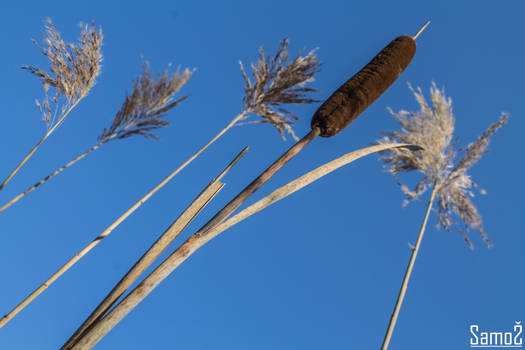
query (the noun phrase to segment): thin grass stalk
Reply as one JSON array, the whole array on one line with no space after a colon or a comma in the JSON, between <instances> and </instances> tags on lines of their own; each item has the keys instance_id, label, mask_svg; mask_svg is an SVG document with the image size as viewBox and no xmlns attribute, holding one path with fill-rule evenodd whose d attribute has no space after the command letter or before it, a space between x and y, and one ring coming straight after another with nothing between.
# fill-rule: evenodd
<instances>
[{"instance_id":1,"label":"thin grass stalk","mask_svg":"<svg viewBox=\"0 0 525 350\"><path fill-rule=\"evenodd\" d=\"M197 203L204 203L198 207L202 209L224 185L220 181L227 173L244 155L249 150L246 146L235 158L224 170L224 171L209 184L194 201L158 239L126 274L104 299L64 345L61 349L67 349L76 342L89 327L92 324L102 317L120 297L132 284L158 257L180 234L199 212L193 209Z\"/></svg>"},{"instance_id":2,"label":"thin grass stalk","mask_svg":"<svg viewBox=\"0 0 525 350\"><path fill-rule=\"evenodd\" d=\"M20 169L30 158L37 150L41 145L56 129L76 106L85 95L81 95L70 107L60 118L56 124L50 129L46 133L44 136L33 148L23 159L17 166L3 182L0 186L0 192L5 186L14 176ZM0 325L1 328L1 322Z\"/></svg>"},{"instance_id":3,"label":"thin grass stalk","mask_svg":"<svg viewBox=\"0 0 525 350\"><path fill-rule=\"evenodd\" d=\"M74 159L52 173L43 178L32 186L23 192L13 198L8 202L1 207L0 208L0 212L2 212L21 199L21 198L30 193L40 186L60 173L77 162L109 141L110 140L105 140L98 143L87 151L78 156Z\"/></svg>"},{"instance_id":4,"label":"thin grass stalk","mask_svg":"<svg viewBox=\"0 0 525 350\"><path fill-rule=\"evenodd\" d=\"M421 226L419 232L415 246L412 249L411 256L402 283L396 302L393 313L392 313L382 345L381 350L387 350L396 324L398 317L406 292L407 288L412 272L421 244L426 227L428 219L432 206L437 194L436 185L434 184L431 196L428 202L426 212Z\"/></svg>"},{"instance_id":5,"label":"thin grass stalk","mask_svg":"<svg viewBox=\"0 0 525 350\"><path fill-rule=\"evenodd\" d=\"M71 348L62 347L62 350L85 350L90 349L99 341L115 326L184 261L203 245L230 227L272 204L282 199L335 170L369 154L378 152L397 147L414 147L413 145L401 144L390 144L386 145L377 145L365 148L349 153L306 174L281 187L262 199L221 224L214 227L205 234L200 235L196 233L189 238L167 258L118 304L102 318L93 324Z\"/></svg>"},{"instance_id":6,"label":"thin grass stalk","mask_svg":"<svg viewBox=\"0 0 525 350\"><path fill-rule=\"evenodd\" d=\"M245 111L238 115L223 129L216 135L204 146L200 149L150 191L133 205L116 220L110 225L98 236L72 258L27 297L11 311L0 320L0 329L44 291L62 275L81 259L103 239L112 233L112 231L126 219L152 196L165 185L175 176L218 139L227 131L231 128L249 112Z\"/></svg>"}]
</instances>

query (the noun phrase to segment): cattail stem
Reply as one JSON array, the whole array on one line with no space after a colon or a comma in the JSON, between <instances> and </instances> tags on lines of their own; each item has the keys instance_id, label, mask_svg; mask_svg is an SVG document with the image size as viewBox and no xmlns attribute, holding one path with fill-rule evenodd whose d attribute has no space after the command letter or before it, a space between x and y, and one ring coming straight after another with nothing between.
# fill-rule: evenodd
<instances>
[{"instance_id":1,"label":"cattail stem","mask_svg":"<svg viewBox=\"0 0 525 350\"><path fill-rule=\"evenodd\" d=\"M0 192L5 186L20 169L30 158L37 150L46 139L50 136L69 114L77 105L84 96L85 95L81 95L59 119L52 128L48 130L44 136L33 148L17 166L11 173L3 182L0 186ZM0 329L1 327L1 321L0 323Z\"/></svg>"},{"instance_id":2,"label":"cattail stem","mask_svg":"<svg viewBox=\"0 0 525 350\"><path fill-rule=\"evenodd\" d=\"M319 135L320 131L318 128L313 128L311 131L295 144L271 165L245 188L210 220L195 234L200 235L204 235L208 232L215 226L219 224L223 221L256 191L289 161L309 144L314 139Z\"/></svg>"},{"instance_id":3,"label":"cattail stem","mask_svg":"<svg viewBox=\"0 0 525 350\"><path fill-rule=\"evenodd\" d=\"M22 310L32 301L45 290L57 279L76 263L115 229L119 225L152 196L166 184L192 161L239 121L242 120L249 111L245 110L234 118L229 124L216 135L205 145L151 190L143 197L134 204L115 221L110 225L98 236L64 265L11 311L0 320L0 329ZM63 120L62 117L57 124Z\"/></svg>"},{"instance_id":4,"label":"cattail stem","mask_svg":"<svg viewBox=\"0 0 525 350\"><path fill-rule=\"evenodd\" d=\"M426 211L417 239L415 246L412 248L412 252L402 283L396 302L382 345L381 350L387 350L392 336L393 331L397 321L398 317L406 292L409 280L410 279L417 255L419 251L420 247L427 223L430 212L437 193L436 185L434 185L430 198L428 202Z\"/></svg>"},{"instance_id":5,"label":"cattail stem","mask_svg":"<svg viewBox=\"0 0 525 350\"><path fill-rule=\"evenodd\" d=\"M427 21L417 32L412 38L414 40L416 40L418 37L426 28L430 23L430 21Z\"/></svg>"},{"instance_id":6,"label":"cattail stem","mask_svg":"<svg viewBox=\"0 0 525 350\"><path fill-rule=\"evenodd\" d=\"M167 258L117 305L102 318L98 319L82 336L72 348L63 347L62 350L85 350L90 349L99 341L145 298L154 289L181 264L203 245L232 226L272 204L282 199L335 170L360 158L373 153L397 147L414 147L414 145L402 144L388 144L371 146L347 154L335 160L325 164L281 187L262 199L221 224L216 226L202 235L194 234Z\"/></svg>"},{"instance_id":7,"label":"cattail stem","mask_svg":"<svg viewBox=\"0 0 525 350\"><path fill-rule=\"evenodd\" d=\"M104 144L110 140L105 140L100 142L68 163L63 166L52 173L48 175L32 186L12 199L1 207L0 208L0 212L4 211L19 200L26 195L30 193L40 186L66 169L85 157L86 156L100 147Z\"/></svg>"},{"instance_id":8,"label":"cattail stem","mask_svg":"<svg viewBox=\"0 0 525 350\"><path fill-rule=\"evenodd\" d=\"M232 162L227 166L223 172L208 185L194 201L160 237L127 273L104 299L64 345L61 349L69 349L82 335L89 327L103 316L119 298L131 285L157 258L178 236L208 202L221 190L224 185L220 181L224 176L244 155L248 150L247 146L242 152L238 154Z\"/></svg>"}]
</instances>

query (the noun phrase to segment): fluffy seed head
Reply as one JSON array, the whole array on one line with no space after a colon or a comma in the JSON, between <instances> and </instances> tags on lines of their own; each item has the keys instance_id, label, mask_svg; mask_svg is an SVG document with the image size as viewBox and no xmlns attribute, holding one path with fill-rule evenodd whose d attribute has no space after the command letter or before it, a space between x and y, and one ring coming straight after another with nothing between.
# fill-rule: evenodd
<instances>
[{"instance_id":1,"label":"fluffy seed head","mask_svg":"<svg viewBox=\"0 0 525 350\"><path fill-rule=\"evenodd\" d=\"M321 64L318 60L314 49L304 56L300 55L288 63L288 53L289 39L283 39L274 57L266 56L262 45L259 51L259 61L251 66L254 83L248 76L241 61L240 64L241 72L245 81L243 104L247 114L252 113L260 116L262 120L254 121L250 123L270 123L275 126L283 138L285 131L297 139L291 127L292 121L298 119L293 113L282 106L288 104L303 104L317 102L306 94L317 90L303 86L307 83L312 82L314 76L320 69Z\"/></svg>"},{"instance_id":2,"label":"fluffy seed head","mask_svg":"<svg viewBox=\"0 0 525 350\"><path fill-rule=\"evenodd\" d=\"M143 73L134 80L132 92L126 95L123 105L116 114L111 126L104 129L103 133L99 136L99 140L106 141L116 138L122 139L135 135L141 135L145 137L158 138L152 131L163 127L169 125L169 121L160 119L166 116L167 112L173 108L179 103L187 97L184 97L174 100L174 96L189 79L194 71L186 69L181 72L179 68L175 73L171 73L167 70L155 77L148 62L143 62Z\"/></svg>"},{"instance_id":3,"label":"fluffy seed head","mask_svg":"<svg viewBox=\"0 0 525 350\"><path fill-rule=\"evenodd\" d=\"M49 73L35 66L23 66L22 69L27 70L41 79L44 89L45 97L42 102L37 101L37 106L40 110L47 125L51 127L58 111L59 98L64 97L66 101L62 107L63 112L87 95L89 91L94 85L101 68L102 56L101 50L103 37L101 27L97 28L94 23L91 27L81 24L81 31L78 44L66 43L61 36L50 19L48 19L43 34L43 46L39 46L34 40L34 42L41 50L42 54L48 58L50 63ZM54 87L55 95L50 98L48 94L49 87ZM50 107L54 104L55 108Z\"/></svg>"},{"instance_id":4,"label":"fluffy seed head","mask_svg":"<svg viewBox=\"0 0 525 350\"><path fill-rule=\"evenodd\" d=\"M396 142L409 143L419 145L422 149L414 151L403 149L393 149L381 154L381 159L389 171L395 176L403 172L418 170L423 174L423 178L411 189L398 181L402 190L407 196L404 205L420 197L428 187L435 187L437 195L437 207L438 225L449 231L453 225L461 232L468 245L472 248L472 244L465 231L471 228L479 232L487 244L492 246L482 227L482 219L471 199L474 195L472 188L477 188L480 193L485 194L484 190L480 189L471 179L466 171L487 152L490 136L506 123L509 115L505 114L474 142L468 145L464 150L456 148L456 142L452 142L455 118L452 111L452 100L446 97L443 89L438 89L433 82L430 89L431 105L428 104L420 88L415 90L410 87L421 109L416 112L401 111L396 113L391 110L389 111L401 125L401 131L390 131L385 133L385 137L377 142L384 144ZM456 164L455 160L460 152L464 153ZM459 225L455 217L459 218L463 225Z\"/></svg>"}]
</instances>

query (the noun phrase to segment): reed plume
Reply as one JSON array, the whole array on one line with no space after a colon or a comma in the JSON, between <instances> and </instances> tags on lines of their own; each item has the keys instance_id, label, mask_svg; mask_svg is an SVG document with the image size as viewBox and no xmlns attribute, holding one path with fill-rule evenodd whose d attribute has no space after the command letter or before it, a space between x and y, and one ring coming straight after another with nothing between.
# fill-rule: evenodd
<instances>
[{"instance_id":1,"label":"reed plume","mask_svg":"<svg viewBox=\"0 0 525 350\"><path fill-rule=\"evenodd\" d=\"M447 230L456 227L472 250L473 245L466 232L470 229L476 230L481 236L489 247L492 245L482 227L482 218L471 200L474 194L472 189L476 188L482 193L486 193L471 178L467 172L487 151L490 137L507 121L508 115L504 114L477 139L465 148L457 148L453 137L455 118L452 109L452 100L445 96L445 92L433 83L430 89L431 106L426 100L420 88L416 90L410 88L421 109L416 112L400 111L396 113L391 110L389 111L401 126L401 131L387 131L385 137L377 142L384 145L400 142L416 144L422 148L414 152L399 148L391 149L382 153L381 159L390 173L394 176L402 191L407 196L403 204L405 206L410 202L419 198L429 188L431 192L430 197L416 243L412 249L412 253L383 343L382 350L387 350L406 291L407 287L434 201L437 200L437 211L438 225ZM412 188L399 181L398 175L410 171L420 171L424 177ZM456 163L456 158L462 153L461 157Z\"/></svg>"},{"instance_id":2,"label":"reed plume","mask_svg":"<svg viewBox=\"0 0 525 350\"><path fill-rule=\"evenodd\" d=\"M26 70L41 79L44 91L44 99L40 101L36 100L36 104L40 111L47 127L47 131L44 136L22 160L3 182L0 186L0 191L30 158L47 138L59 127L70 113L88 93L94 85L97 77L100 72L102 57L101 49L102 43L102 30L93 23L92 27L81 25L79 44L65 43L49 18L43 34L45 46L40 46L34 41L41 50L42 54L48 58L50 63L49 73L35 66L23 66L22 69ZM50 96L49 91L50 87L54 88L54 95Z\"/></svg>"},{"instance_id":3,"label":"reed plume","mask_svg":"<svg viewBox=\"0 0 525 350\"><path fill-rule=\"evenodd\" d=\"M148 138L159 139L153 132L157 129L170 125L168 121L164 119L169 111L186 98L185 96L174 101L174 96L191 76L192 71L186 69L182 71L178 70L173 74L166 70L157 76L153 73L148 62L144 62L141 75L134 80L132 92L127 94L121 107L116 114L110 126L104 129L95 145L66 164L45 177L23 192L13 198L0 208L0 212L4 211L23 197L33 191L46 182L102 146L112 140L128 138L134 135L141 135Z\"/></svg>"},{"instance_id":4,"label":"reed plume","mask_svg":"<svg viewBox=\"0 0 525 350\"><path fill-rule=\"evenodd\" d=\"M304 87L305 84L314 80L313 76L320 70L320 64L315 54L316 48L304 56L299 55L287 65L289 40L283 39L274 57L265 54L264 47L260 46L257 65L251 63L251 68L254 79L253 83L246 72L243 63L239 61L241 72L245 81L243 103L245 114L252 113L261 117L261 120L252 121L246 123L269 123L275 126L285 140L285 132L289 133L294 139L298 140L291 127L293 121L299 118L282 106L286 104L304 104L318 101L307 96L308 93L317 91L312 88Z\"/></svg>"}]
</instances>

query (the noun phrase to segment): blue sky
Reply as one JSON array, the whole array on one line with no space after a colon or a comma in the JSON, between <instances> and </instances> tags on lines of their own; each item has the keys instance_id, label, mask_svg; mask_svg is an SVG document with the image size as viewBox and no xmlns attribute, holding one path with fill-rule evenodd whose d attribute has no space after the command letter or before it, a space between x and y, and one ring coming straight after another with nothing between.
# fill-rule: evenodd
<instances>
[{"instance_id":1,"label":"blue sky","mask_svg":"<svg viewBox=\"0 0 525 350\"><path fill-rule=\"evenodd\" d=\"M107 145L0 214L1 251L0 256L0 312L4 314L240 112L243 83L237 61L255 62L260 44L273 53L282 37L291 39L290 52L319 47L318 56L324 64L312 86L319 90L315 97L323 100L396 36L414 33L427 19L433 22L418 40L415 59L395 84L348 128L331 139L317 139L250 199L249 203L298 176L345 153L372 143L382 131L398 127L385 108L415 110L417 106L406 84L421 86L427 95L432 80L452 98L460 144L469 144L505 111L511 114L510 122L492 138L491 151L469 173L489 194L473 198L495 247L489 250L475 233L470 233L476 249L471 252L458 233L435 230L436 218L432 215L390 349L468 349L470 323L484 329L506 331L525 317L523 270L525 241L522 221L524 188L521 182L525 92L521 79L525 76L522 20L525 5L518 1L363 2L325 1L204 2L193 1L101 2L11 2L4 4L0 36L3 43L0 115L3 133L0 156L4 177L46 131L33 101L43 95L38 80L18 68L26 63L46 67L46 62L29 39L38 39L46 17L50 17L68 42L77 39L79 22L95 21L104 29L103 72L91 93L0 194L3 203L95 143L103 128L109 124L140 69L142 55L158 71L169 64L198 69L180 94L190 96L168 116L172 125L158 132L161 142L136 137ZM424 200L401 209L403 195L375 155L341 169L232 228L199 250L98 344L96 349L321 349L379 349L397 293L424 210ZM284 142L270 125L249 125L233 129L118 228L115 232L0 331L0 349L58 349L118 280L206 184L247 144L252 149L224 180L228 185L175 242L182 242L293 143L291 139ZM305 135L318 103L292 109L301 117L294 128L297 135Z\"/></svg>"}]
</instances>

